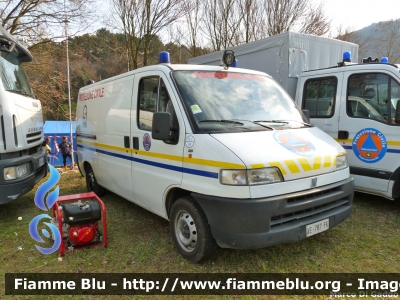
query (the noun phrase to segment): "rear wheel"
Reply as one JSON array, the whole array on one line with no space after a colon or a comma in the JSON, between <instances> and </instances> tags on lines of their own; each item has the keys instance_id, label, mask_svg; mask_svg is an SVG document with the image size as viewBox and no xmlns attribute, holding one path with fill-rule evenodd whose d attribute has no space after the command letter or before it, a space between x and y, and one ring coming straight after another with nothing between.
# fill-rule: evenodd
<instances>
[{"instance_id":1,"label":"rear wheel","mask_svg":"<svg viewBox=\"0 0 400 300\"><path fill-rule=\"evenodd\" d=\"M177 200L173 205L171 209L170 221L170 225L173 241L179 253L188 260L196 263L209 257L216 248L216 244L211 232L206 218L204 214L200 209L195 201L190 197L184 197Z\"/></svg>"},{"instance_id":2,"label":"rear wheel","mask_svg":"<svg viewBox=\"0 0 400 300\"><path fill-rule=\"evenodd\" d=\"M88 164L85 169L86 171L86 186L88 191L92 191L98 196L102 196L106 194L106 190L98 184L93 171L90 165Z\"/></svg>"}]
</instances>

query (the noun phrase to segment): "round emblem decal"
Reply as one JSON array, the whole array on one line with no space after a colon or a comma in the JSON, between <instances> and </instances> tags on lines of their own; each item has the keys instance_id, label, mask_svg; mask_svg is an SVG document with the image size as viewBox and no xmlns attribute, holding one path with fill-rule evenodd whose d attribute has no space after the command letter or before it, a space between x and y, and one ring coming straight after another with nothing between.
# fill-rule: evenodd
<instances>
[{"instance_id":1,"label":"round emblem decal","mask_svg":"<svg viewBox=\"0 0 400 300\"><path fill-rule=\"evenodd\" d=\"M151 138L149 134L147 132L145 135L144 133L143 140L143 146L146 151L149 151L151 147Z\"/></svg>"},{"instance_id":2,"label":"round emblem decal","mask_svg":"<svg viewBox=\"0 0 400 300\"><path fill-rule=\"evenodd\" d=\"M353 139L352 146L354 153L358 159L366 163L375 163L381 160L385 156L387 149L387 144L385 136L378 130L373 128L364 128L357 133Z\"/></svg>"},{"instance_id":3,"label":"round emblem decal","mask_svg":"<svg viewBox=\"0 0 400 300\"><path fill-rule=\"evenodd\" d=\"M309 141L305 140L305 139L294 134L289 132L274 132L274 139L282 146L288 150L296 154L307 157L311 157L314 156L315 148L313 144Z\"/></svg>"},{"instance_id":4,"label":"round emblem decal","mask_svg":"<svg viewBox=\"0 0 400 300\"><path fill-rule=\"evenodd\" d=\"M185 141L185 144L187 148L189 148L193 147L194 143L195 143L195 139L194 137L190 135L190 136L187 137Z\"/></svg>"}]
</instances>

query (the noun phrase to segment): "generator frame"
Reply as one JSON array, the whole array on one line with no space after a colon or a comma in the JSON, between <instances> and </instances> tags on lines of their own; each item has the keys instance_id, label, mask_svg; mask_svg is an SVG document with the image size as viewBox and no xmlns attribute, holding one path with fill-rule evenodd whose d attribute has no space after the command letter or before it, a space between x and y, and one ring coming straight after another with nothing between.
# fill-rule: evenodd
<instances>
[{"instance_id":1,"label":"generator frame","mask_svg":"<svg viewBox=\"0 0 400 300\"><path fill-rule=\"evenodd\" d=\"M102 246L107 247L107 237L106 214L106 209L104 204L102 200L93 192L86 193L76 194L70 195L60 196L52 207L53 213L53 217L56 217L58 222L58 227L61 237L61 243L59 249L59 256L63 256L66 251L80 250L85 248L89 248L98 246ZM68 245L66 240L63 236L63 216L62 211L59 205L64 202L69 202L81 200L88 200L88 199L97 201L100 204L102 213L103 237L102 242L96 243L91 243L87 245L82 245L76 246L71 250L67 249Z\"/></svg>"}]
</instances>

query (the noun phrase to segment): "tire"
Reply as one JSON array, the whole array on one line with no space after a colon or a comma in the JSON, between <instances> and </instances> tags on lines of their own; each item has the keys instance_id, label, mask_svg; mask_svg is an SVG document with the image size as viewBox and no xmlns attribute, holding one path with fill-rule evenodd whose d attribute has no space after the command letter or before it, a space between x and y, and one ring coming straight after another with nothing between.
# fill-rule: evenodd
<instances>
[{"instance_id":1,"label":"tire","mask_svg":"<svg viewBox=\"0 0 400 300\"><path fill-rule=\"evenodd\" d=\"M88 191L92 191L98 196L102 196L106 194L106 190L98 184L93 171L90 165L91 164L88 164L85 169L86 171L86 186Z\"/></svg>"},{"instance_id":2,"label":"tire","mask_svg":"<svg viewBox=\"0 0 400 300\"><path fill-rule=\"evenodd\" d=\"M192 197L184 197L177 200L173 205L171 209L170 222L171 233L175 246L180 254L189 261L197 263L205 259L211 255L216 248L216 243L212 235L206 217Z\"/></svg>"}]
</instances>

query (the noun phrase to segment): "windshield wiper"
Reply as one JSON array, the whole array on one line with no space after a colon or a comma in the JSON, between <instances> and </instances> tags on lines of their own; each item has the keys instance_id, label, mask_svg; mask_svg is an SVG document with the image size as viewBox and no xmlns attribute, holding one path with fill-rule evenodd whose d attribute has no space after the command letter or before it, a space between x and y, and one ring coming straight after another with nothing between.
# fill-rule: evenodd
<instances>
[{"instance_id":1,"label":"windshield wiper","mask_svg":"<svg viewBox=\"0 0 400 300\"><path fill-rule=\"evenodd\" d=\"M290 120L286 121L285 119L285 121L277 120L277 122L286 122L284 123L292 122L296 122L302 124L306 126L313 127L313 126L312 124L299 121L295 120Z\"/></svg>"},{"instance_id":2,"label":"windshield wiper","mask_svg":"<svg viewBox=\"0 0 400 300\"><path fill-rule=\"evenodd\" d=\"M312 127L312 125L308 123L300 122L302 121L290 120L261 120L257 121L254 121L254 123L263 123L263 122L267 123L271 122L272 123L279 123L288 124L290 122L296 122L302 124L306 126Z\"/></svg>"},{"instance_id":3,"label":"windshield wiper","mask_svg":"<svg viewBox=\"0 0 400 300\"><path fill-rule=\"evenodd\" d=\"M236 125L242 125L243 127L244 123L239 122L231 120L202 120L198 122L201 123L209 122L224 123L230 123Z\"/></svg>"}]
</instances>

